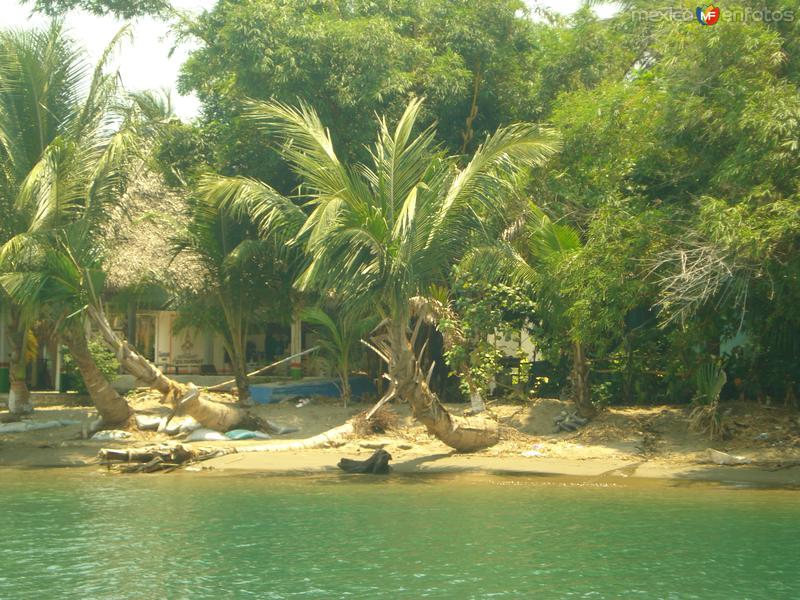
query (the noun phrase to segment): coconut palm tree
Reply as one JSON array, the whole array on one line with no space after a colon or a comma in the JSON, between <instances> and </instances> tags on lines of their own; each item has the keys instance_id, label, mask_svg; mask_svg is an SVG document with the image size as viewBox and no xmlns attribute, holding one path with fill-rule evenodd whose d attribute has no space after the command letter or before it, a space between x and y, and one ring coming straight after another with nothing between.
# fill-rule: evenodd
<instances>
[{"instance_id":1,"label":"coconut palm tree","mask_svg":"<svg viewBox=\"0 0 800 600\"><path fill-rule=\"evenodd\" d=\"M51 234L46 243L39 243L22 270L1 275L0 282L11 298L36 318L45 319L55 325L54 329L62 338L75 361L91 398L101 418L103 427L114 428L131 426L134 413L125 399L119 395L96 364L87 344L85 315L83 311L84 289L102 286L103 273L98 269L100 260L99 253L85 227L85 222L80 221ZM89 286L84 280L88 276L94 281ZM82 268L81 265L94 265L91 269Z\"/></svg>"},{"instance_id":2,"label":"coconut palm tree","mask_svg":"<svg viewBox=\"0 0 800 600\"><path fill-rule=\"evenodd\" d=\"M247 372L246 342L254 324L267 321L267 312L288 314L289 283L286 262L270 241L259 239L256 229L245 215L235 215L213 198L201 195L191 201L189 221L173 238L175 253L187 255L203 274L203 290L184 307L182 321L189 325L199 325L220 334L233 366L239 401L243 406L251 405Z\"/></svg>"},{"instance_id":3,"label":"coconut palm tree","mask_svg":"<svg viewBox=\"0 0 800 600\"><path fill-rule=\"evenodd\" d=\"M528 124L516 124L501 129L487 139L462 168L459 158L443 156L436 143L432 126L414 134L422 102L413 99L392 131L384 119L378 120L378 140L371 149L371 164L346 164L339 160L328 132L312 109L305 105L295 108L277 102L252 104L248 114L255 124L277 133L285 140L283 155L301 181L310 215L263 183L243 178L206 181L205 191L250 212L265 231L298 227L294 242L302 245L308 257L308 266L295 283L299 289L335 295L343 304L356 308L370 308L384 317L372 345L387 363L391 385L387 395L408 401L416 417L437 437L457 450L468 451L492 445L498 440L497 423L480 417L466 418L452 415L430 389L414 349L418 327L410 328L432 287L446 282L452 267L473 245L491 240L505 221L506 203L517 194L518 172L524 167L541 165L559 146L554 132Z\"/></svg>"},{"instance_id":4,"label":"coconut palm tree","mask_svg":"<svg viewBox=\"0 0 800 600\"><path fill-rule=\"evenodd\" d=\"M300 313L302 320L314 326L319 335L318 344L331 363L339 377L341 396L346 408L351 398L350 375L354 362L358 357L359 351L362 347L360 340L377 324L377 319L372 315L359 315L341 308L335 312L326 310L320 306L306 308Z\"/></svg>"},{"instance_id":5,"label":"coconut palm tree","mask_svg":"<svg viewBox=\"0 0 800 600\"><path fill-rule=\"evenodd\" d=\"M63 324L66 342L86 372L82 371L95 402L110 422L121 422L131 410L111 396L110 388L97 381L79 335L78 312L88 318L128 372L164 394L165 401L189 414L205 426L226 431L235 426L268 427L238 408L205 400L194 386L172 381L116 335L107 320L102 303L102 257L93 243L109 214L109 209L123 202L128 180L142 164L140 127L153 125L139 98L133 98L133 109L120 103L116 76L104 72L105 58L125 30L118 33L91 76L74 47L65 36L58 21L45 31L2 33L0 73L0 197L7 212L4 225L7 229L0 252L4 289L19 300L12 305L12 318L18 314L20 323L34 311L22 311L22 306L40 306ZM66 306L78 311L67 314Z\"/></svg>"},{"instance_id":6,"label":"coconut palm tree","mask_svg":"<svg viewBox=\"0 0 800 600\"><path fill-rule=\"evenodd\" d=\"M104 106L110 91L111 78L102 74L103 59L93 77L80 53L65 35L61 22L55 21L49 28L29 31L0 31L0 215L0 245L3 249L3 270L15 269L13 260L25 255L18 251L26 233L33 227L39 229L50 223L54 211L37 212L35 195L49 195L51 208L70 194L70 190L54 189L46 190L37 184L42 174L58 164L65 168L65 162L58 159L62 155L75 152L75 144L88 133L103 126ZM9 410L14 413L23 413L31 410L26 379L25 349L30 325L21 306L6 296L4 301L10 313L9 324L11 392L9 398ZM80 145L83 152L92 153L97 150L88 145Z\"/></svg>"},{"instance_id":7,"label":"coconut palm tree","mask_svg":"<svg viewBox=\"0 0 800 600\"><path fill-rule=\"evenodd\" d=\"M71 247L78 255L91 246L92 227L104 204L118 195L124 186L123 175L131 145L131 132L112 125L120 118L110 109L117 96L116 76L104 73L105 59L125 30L115 36L93 73L57 21L44 30L0 32L0 198L2 202L4 230L0 254L5 292L10 303L11 323L12 392L9 401L11 412L24 410L27 393L22 347L31 320L47 315L60 326L99 411L108 424L125 424L132 414L126 402L108 384L89 354L83 328L75 318L64 318L76 309L75 302L65 301L65 291L71 284L70 261L60 254L64 239L80 243Z\"/></svg>"}]
</instances>

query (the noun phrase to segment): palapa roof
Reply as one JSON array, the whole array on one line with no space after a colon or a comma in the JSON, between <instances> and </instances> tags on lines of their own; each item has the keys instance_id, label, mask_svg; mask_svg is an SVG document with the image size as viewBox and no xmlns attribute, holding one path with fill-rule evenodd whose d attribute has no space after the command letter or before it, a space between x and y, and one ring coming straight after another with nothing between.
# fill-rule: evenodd
<instances>
[{"instance_id":1,"label":"palapa roof","mask_svg":"<svg viewBox=\"0 0 800 600\"><path fill-rule=\"evenodd\" d=\"M106 285L109 292L134 291L157 287L172 291L198 291L202 288L203 268L183 253L174 258L170 241L177 231L187 223L185 195L167 186L161 175L150 170L143 169L130 185L119 207L115 209L104 234L103 243L106 249L105 271L107 276Z\"/></svg>"}]
</instances>

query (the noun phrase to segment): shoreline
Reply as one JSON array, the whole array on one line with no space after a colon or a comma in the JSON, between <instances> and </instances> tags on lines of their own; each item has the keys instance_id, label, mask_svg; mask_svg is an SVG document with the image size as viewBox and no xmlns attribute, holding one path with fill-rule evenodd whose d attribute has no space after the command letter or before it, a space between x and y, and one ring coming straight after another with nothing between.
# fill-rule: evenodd
<instances>
[{"instance_id":1,"label":"shoreline","mask_svg":"<svg viewBox=\"0 0 800 600\"><path fill-rule=\"evenodd\" d=\"M647 481L689 485L699 483L749 487L800 490L800 465L721 465L653 459L629 460L613 458L550 458L538 457L469 455L446 453L403 456L391 462L392 474L407 476L414 475L454 475L513 476L526 478L561 479L589 483L643 483ZM372 475L347 475L335 466L342 456L364 458L365 454L334 448L266 453L234 453L191 464L168 473L154 474L150 476L168 476L182 472L193 475L208 474L231 475L262 475L292 477L338 474L350 477L371 479ZM31 453L25 460L0 461L0 472L37 470L106 472L107 468L97 460L95 451L102 445L83 444L78 448L49 449L41 457ZM143 474L129 476L148 476Z\"/></svg>"},{"instance_id":2,"label":"shoreline","mask_svg":"<svg viewBox=\"0 0 800 600\"><path fill-rule=\"evenodd\" d=\"M519 456L489 456L443 453L405 458L391 462L392 472L405 475L419 474L440 475L474 474L561 478L566 477L589 481L653 480L753 485L800 489L800 466L780 468L757 465L724 466L694 463L681 463L653 460L636 461L613 459L528 458ZM308 450L303 452L275 453L267 458L258 454L231 454L199 463L189 470L197 471L214 471L224 473L245 473L287 475L342 473L335 464L344 453L328 450Z\"/></svg>"},{"instance_id":3,"label":"shoreline","mask_svg":"<svg viewBox=\"0 0 800 600\"><path fill-rule=\"evenodd\" d=\"M233 444L238 451L179 468L188 472L297 476L342 473L336 466L341 458L365 459L380 447L392 454L391 468L398 475L445 475L476 474L618 482L654 480L688 484L699 482L800 489L800 417L792 412L750 404L731 405L730 422L736 426L728 440L713 442L689 429L687 407L623 407L606 409L586 427L574 432L554 432L554 419L571 405L555 399L538 399L524 404L494 404L491 410L502 426L501 440L496 446L471 454L456 454L414 421L405 405L395 406L398 423L388 431L341 439L332 447L274 452L246 452L247 447L308 438L340 426L370 405L340 406L337 402L316 400L310 407L284 403L255 408L258 415L298 429L297 434L268 441L240 441ZM32 420L66 419L73 423L59 428L0 435L0 469L104 469L97 457L102 448L130 449L158 443L186 443L152 431L133 432L129 440L101 441L82 439L82 425L92 419L91 408L54 406L38 409ZM163 417L165 410L158 395L147 392L130 397L138 413ZM709 448L744 458L748 464L712 464ZM195 442L191 446L212 449L232 442ZM450 410L460 415L465 405L450 405Z\"/></svg>"}]
</instances>

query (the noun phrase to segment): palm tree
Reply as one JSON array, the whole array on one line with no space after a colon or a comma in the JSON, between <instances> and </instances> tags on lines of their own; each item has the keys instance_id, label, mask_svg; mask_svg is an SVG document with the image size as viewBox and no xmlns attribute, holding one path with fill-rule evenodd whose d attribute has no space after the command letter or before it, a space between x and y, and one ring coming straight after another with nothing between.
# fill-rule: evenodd
<instances>
[{"instance_id":1,"label":"palm tree","mask_svg":"<svg viewBox=\"0 0 800 600\"><path fill-rule=\"evenodd\" d=\"M233 366L239 401L244 407L251 404L247 374L246 342L253 325L267 320L266 314L269 308L279 314L282 307L288 313L289 283L287 279L285 264L280 254L268 240L259 239L254 226L244 215L235 216L211 197L201 195L190 204L190 220L175 237L173 241L176 255L182 253L188 256L203 273L204 286L196 297L184 305L182 321L190 325L198 325L220 334Z\"/></svg>"},{"instance_id":2,"label":"palm tree","mask_svg":"<svg viewBox=\"0 0 800 600\"><path fill-rule=\"evenodd\" d=\"M92 242L91 235L87 234L84 221L80 221L52 235L46 244L40 243L23 271L3 274L0 281L11 298L37 318L42 318L54 324L55 331L60 334L76 363L91 398L101 417L103 428L132 427L134 413L126 400L118 394L97 365L88 347L84 314L82 308L84 288L101 286L103 275L99 269L99 252ZM94 281L90 286L83 280L88 276ZM94 265L89 269L82 269L80 265Z\"/></svg>"},{"instance_id":3,"label":"palm tree","mask_svg":"<svg viewBox=\"0 0 800 600\"><path fill-rule=\"evenodd\" d=\"M41 228L53 212L38 213L32 198L37 194L49 194L52 202L57 203L69 190L45 190L36 186L41 173L53 168L58 157L76 150L71 145L88 131L101 125L103 101L108 90L109 79L103 76L99 65L91 86L83 87L90 73L77 50L65 36L60 22L56 21L47 29L28 31L0 31L0 215L0 245L3 249L3 270L13 269L12 258L22 256L17 250L23 234L34 225ZM5 296L11 318L9 324L11 392L9 398L9 410L14 413L30 412L31 408L26 378L25 348L30 326L21 306ZM84 151L93 152L91 148L84 146Z\"/></svg>"},{"instance_id":4,"label":"palm tree","mask_svg":"<svg viewBox=\"0 0 800 600\"><path fill-rule=\"evenodd\" d=\"M108 322L102 305L102 257L93 243L108 214L109 208L123 202L128 179L142 163L140 147L143 143L138 128L152 125L151 112L142 107L141 98L133 98L135 109L113 110L119 97L115 76L103 73L106 57L125 29L116 36L91 76L64 32L57 21L46 31L2 33L0 42L0 198L6 211L4 239L0 253L4 288L31 306L47 307L47 314L63 321L65 336L75 356L87 370L82 372L95 402L111 421L124 418L126 410L94 376L78 335L80 320L75 312L65 315L65 307L71 307L88 318L128 372L164 394L165 401L189 414L205 426L224 431L238 425L263 428L264 424L237 408L205 400L193 385L184 385L170 379L116 335ZM21 322L34 311L23 311L21 302L12 303L12 321ZM25 330L21 325L12 331Z\"/></svg>"},{"instance_id":5,"label":"palm tree","mask_svg":"<svg viewBox=\"0 0 800 600\"><path fill-rule=\"evenodd\" d=\"M489 246L475 249L466 256L462 264L464 268L489 279L523 285L534 290L542 318L549 330L566 333L570 340L572 359L571 377L573 398L579 415L590 418L596 414L596 408L592 405L589 381L589 362L584 345L570 319L571 300L559 290L560 271L583 247L578 230L567 224L554 222L537 206L530 204L529 209L521 221L509 228L499 241Z\"/></svg>"},{"instance_id":6,"label":"palm tree","mask_svg":"<svg viewBox=\"0 0 800 600\"><path fill-rule=\"evenodd\" d=\"M110 424L125 424L132 414L126 402L106 382L89 353L82 326L74 318L65 319L76 307L65 301L63 291L71 284L65 262L59 259L57 244L60 235L80 241L85 248L92 229L73 227L78 220L88 224L107 201L122 189L121 166L125 163L131 136L123 129L114 135L112 103L116 96L115 76L103 73L106 57L125 30L116 36L92 74L79 52L65 34L58 20L45 30L0 32L0 194L4 219L1 253L4 286L11 313L12 383L9 405L12 412L25 411L28 394L25 378L24 341L32 320L46 314L63 328L63 333L102 416Z\"/></svg>"},{"instance_id":7,"label":"palm tree","mask_svg":"<svg viewBox=\"0 0 800 600\"><path fill-rule=\"evenodd\" d=\"M303 245L309 264L295 284L300 289L335 295L339 301L355 309L371 308L384 319L373 340L373 347L387 363L391 383L387 398L396 396L409 402L416 417L437 437L457 450L468 451L492 445L498 440L497 423L478 417L464 418L450 414L429 387L414 348L418 327L411 331L410 324L422 303L411 299L428 297L432 288L446 282L451 269L470 247L493 238L504 221L507 202L516 195L519 170L527 166L540 166L559 146L554 132L525 123L502 128L486 140L462 169L457 158L444 156L437 147L432 126L413 135L422 102L412 100L393 131L380 119L377 143L371 149L371 164L345 164L339 160L328 132L312 109L302 104L298 109L274 102L252 104L249 114L256 124L277 132L286 142L282 154L299 177L311 211L307 218L302 209L263 183L243 178L224 178L206 183L207 193L216 193L221 200L249 210L265 231L297 226L295 243Z\"/></svg>"},{"instance_id":8,"label":"palm tree","mask_svg":"<svg viewBox=\"0 0 800 600\"><path fill-rule=\"evenodd\" d=\"M369 333L377 323L377 319L372 316L363 316L340 308L333 316L320 306L308 308L301 312L301 319L315 327L319 335L318 345L331 362L340 380L341 395L346 408L351 398L350 377L351 369L361 347L361 339Z\"/></svg>"}]
</instances>

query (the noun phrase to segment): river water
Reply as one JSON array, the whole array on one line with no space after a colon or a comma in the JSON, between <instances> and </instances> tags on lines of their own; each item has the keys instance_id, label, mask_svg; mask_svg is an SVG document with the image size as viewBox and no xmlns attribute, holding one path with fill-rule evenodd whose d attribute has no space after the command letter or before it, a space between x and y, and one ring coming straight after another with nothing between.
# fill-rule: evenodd
<instances>
[{"instance_id":1,"label":"river water","mask_svg":"<svg viewBox=\"0 0 800 600\"><path fill-rule=\"evenodd\" d=\"M800 599L800 491L735 489L720 486L659 483L624 485L553 478L513 477L225 476L193 473L117 476L97 472L0 470L0 599L312 598L487 598Z\"/></svg>"}]
</instances>

